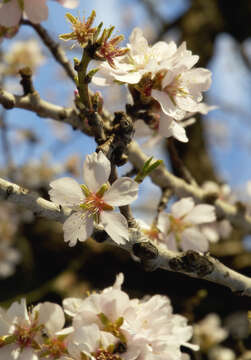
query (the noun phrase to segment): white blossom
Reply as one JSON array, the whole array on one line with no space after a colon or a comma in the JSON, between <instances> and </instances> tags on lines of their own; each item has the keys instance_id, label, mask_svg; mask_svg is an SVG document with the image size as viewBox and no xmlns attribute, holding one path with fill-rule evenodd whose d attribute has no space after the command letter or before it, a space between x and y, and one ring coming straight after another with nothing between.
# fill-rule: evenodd
<instances>
[{"instance_id":1,"label":"white blossom","mask_svg":"<svg viewBox=\"0 0 251 360\"><path fill-rule=\"evenodd\" d=\"M129 204L137 198L138 188L138 184L133 180L127 177L118 178L111 186L108 181L111 170L111 163L101 151L99 153L95 153L88 155L84 163L83 176L85 185L79 185L73 178L62 178L49 183L52 188L49 192L52 201L63 206L67 206L73 209L73 213L68 217L63 226L65 240L70 246L74 246L78 240L83 241L90 237L93 231L94 224L99 224L117 244L121 244L129 240L128 226L125 217L119 213L113 212L114 206L121 206Z\"/></svg>"},{"instance_id":2,"label":"white blossom","mask_svg":"<svg viewBox=\"0 0 251 360\"><path fill-rule=\"evenodd\" d=\"M183 198L172 205L170 214L162 212L159 217L158 227L163 234L165 234L164 241L170 250L176 251L180 248L185 251L190 250L205 252L208 250L208 241L205 235L200 230L199 225L212 222L216 219L214 206L203 204L195 205L195 204L192 198Z\"/></svg>"},{"instance_id":3,"label":"white blossom","mask_svg":"<svg viewBox=\"0 0 251 360\"><path fill-rule=\"evenodd\" d=\"M198 55L193 55L191 51L187 50L185 41L178 49L174 42L168 43L161 41L150 47L141 29L135 28L130 37L130 42L127 46L129 50L126 54L120 57L116 58L115 66L111 67L108 63L101 63L99 73L92 79L96 85L105 86L110 85L115 82L131 84L135 86L139 92L149 99L154 98L160 105L162 110L159 117L159 120L154 129L160 135L166 137L174 136L178 140L184 142L188 141L184 127L178 122L186 117L190 113L192 114L198 112L204 114L215 107L209 107L202 103L202 92L209 89L211 82L211 71L201 68L192 69L199 59ZM158 141L157 135L152 142Z\"/></svg>"},{"instance_id":4,"label":"white blossom","mask_svg":"<svg viewBox=\"0 0 251 360\"><path fill-rule=\"evenodd\" d=\"M35 307L30 311L27 308L25 299L22 299L20 303L16 302L13 303L8 310L0 309L0 340L1 344L0 349L0 356L1 360L35 360L39 359L37 352L39 348L39 343L42 337L42 331L44 330L49 333L55 332L64 326L64 315L60 306L59 305L47 302L40 304Z\"/></svg>"},{"instance_id":5,"label":"white blossom","mask_svg":"<svg viewBox=\"0 0 251 360\"><path fill-rule=\"evenodd\" d=\"M12 75L16 76L21 68L26 66L30 68L33 72L41 65L45 62L45 58L42 54L40 46L37 40L33 39L30 39L25 41L18 41L14 42L7 52L4 55L4 60L6 64L5 69L5 73L8 75Z\"/></svg>"},{"instance_id":6,"label":"white blossom","mask_svg":"<svg viewBox=\"0 0 251 360\"><path fill-rule=\"evenodd\" d=\"M135 299L129 299L128 295L120 289L123 281L123 277L121 273L113 286L108 288L97 294L95 293L90 295L84 300L73 298L65 299L63 303L66 313L73 317L73 325L74 331L72 335L73 340L73 344L69 345L69 353L79 359L79 351L83 352L87 355L88 350L91 353L97 353L97 339L100 339L105 332L111 335L106 347L110 341L110 345L118 343L123 345L124 349L118 354L121 359L130 360L136 359L141 360L148 358L157 359L182 359L182 354L180 350L181 345L197 349L199 348L188 343L192 335L192 327L187 325L186 319L182 316L173 314L170 300L165 296L155 295L157 296L147 297L141 300Z\"/></svg>"},{"instance_id":7,"label":"white blossom","mask_svg":"<svg viewBox=\"0 0 251 360\"><path fill-rule=\"evenodd\" d=\"M200 112L200 103L203 99L202 92L208 90L211 84L211 73L209 70L201 68L183 70L182 67L167 72L162 81L160 90L156 89L152 89L151 96L160 103L163 112L167 115L177 120L180 120L184 118L187 112Z\"/></svg>"},{"instance_id":8,"label":"white blossom","mask_svg":"<svg viewBox=\"0 0 251 360\"><path fill-rule=\"evenodd\" d=\"M77 328L74 333L71 337L68 347L68 352L73 358L77 360L81 360L86 357L90 360L94 360L98 358L107 359L113 357L113 351L115 344L119 341L113 335L107 332L100 331L99 327L94 323L89 325Z\"/></svg>"},{"instance_id":9,"label":"white blossom","mask_svg":"<svg viewBox=\"0 0 251 360\"><path fill-rule=\"evenodd\" d=\"M204 318L196 324L194 326L194 337L196 341L199 345L202 350L206 351L214 346L218 344L226 339L228 335L228 331L221 326L221 321L220 317L216 314L214 313L210 313Z\"/></svg>"}]
</instances>

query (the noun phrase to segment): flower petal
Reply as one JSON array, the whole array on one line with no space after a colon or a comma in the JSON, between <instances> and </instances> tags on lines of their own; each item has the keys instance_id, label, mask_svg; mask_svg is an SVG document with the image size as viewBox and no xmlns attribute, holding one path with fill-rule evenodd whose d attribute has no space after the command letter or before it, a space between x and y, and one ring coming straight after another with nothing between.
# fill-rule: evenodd
<instances>
[{"instance_id":1,"label":"flower petal","mask_svg":"<svg viewBox=\"0 0 251 360\"><path fill-rule=\"evenodd\" d=\"M173 121L170 127L170 133L171 133L173 137L182 142L188 142L188 139L184 127L177 122L175 121Z\"/></svg>"},{"instance_id":2,"label":"flower petal","mask_svg":"<svg viewBox=\"0 0 251 360\"><path fill-rule=\"evenodd\" d=\"M113 206L121 206L129 204L135 200L137 199L138 193L138 183L137 183L132 179L128 177L121 177L114 182L110 188L104 195L103 197L104 201Z\"/></svg>"},{"instance_id":3,"label":"flower petal","mask_svg":"<svg viewBox=\"0 0 251 360\"><path fill-rule=\"evenodd\" d=\"M33 312L34 313L38 312L38 324L44 325L46 330L48 331L48 336L53 336L57 332L62 329L65 323L65 318L64 313L62 307L57 304L49 302L43 302L45 303L41 303L34 307Z\"/></svg>"},{"instance_id":4,"label":"flower petal","mask_svg":"<svg viewBox=\"0 0 251 360\"><path fill-rule=\"evenodd\" d=\"M98 153L95 152L90 155L87 155L87 156L84 163L83 171L83 175L84 181L87 186L91 191L96 192L99 190L102 185L108 181L110 175L111 169L110 161L107 158L103 153L102 151L98 151L100 152Z\"/></svg>"},{"instance_id":5,"label":"flower petal","mask_svg":"<svg viewBox=\"0 0 251 360\"><path fill-rule=\"evenodd\" d=\"M125 242L129 240L129 236L128 227L127 221L124 216L119 213L112 212L108 211L102 211L100 217L100 221L104 228L104 229L115 243L120 244L125 244Z\"/></svg>"},{"instance_id":6,"label":"flower petal","mask_svg":"<svg viewBox=\"0 0 251 360\"><path fill-rule=\"evenodd\" d=\"M178 249L176 239L174 234L172 233L168 236L167 237L165 241L164 239L166 246L167 244L168 249L172 251L178 251Z\"/></svg>"},{"instance_id":7,"label":"flower petal","mask_svg":"<svg viewBox=\"0 0 251 360\"><path fill-rule=\"evenodd\" d=\"M69 242L69 246L75 246L78 240L82 242L88 239L91 235L93 231L93 221L92 217L88 216L88 212L83 213L81 212L75 212L71 215L70 215L64 223L63 227L64 235L64 240L65 242Z\"/></svg>"},{"instance_id":8,"label":"flower petal","mask_svg":"<svg viewBox=\"0 0 251 360\"><path fill-rule=\"evenodd\" d=\"M186 137L186 132L183 126L178 123L172 118L168 116L163 113L163 114L160 119L159 128L159 132L162 136L167 137L173 136L174 137L178 140L183 142L187 142L188 140L187 135Z\"/></svg>"},{"instance_id":9,"label":"flower petal","mask_svg":"<svg viewBox=\"0 0 251 360\"><path fill-rule=\"evenodd\" d=\"M216 219L215 210L214 206L205 204L199 204L194 207L185 218L184 220L192 223L193 224L209 223L215 221Z\"/></svg>"},{"instance_id":10,"label":"flower petal","mask_svg":"<svg viewBox=\"0 0 251 360\"><path fill-rule=\"evenodd\" d=\"M169 216L167 213L163 212L161 212L158 219L158 223L157 226L161 232L166 233L167 233L170 227L170 223Z\"/></svg>"},{"instance_id":11,"label":"flower petal","mask_svg":"<svg viewBox=\"0 0 251 360\"><path fill-rule=\"evenodd\" d=\"M13 0L3 4L2 2L0 5L0 25L7 27L17 26L21 18L22 12L22 11L17 1L18 0Z\"/></svg>"},{"instance_id":12,"label":"flower petal","mask_svg":"<svg viewBox=\"0 0 251 360\"><path fill-rule=\"evenodd\" d=\"M34 23L39 23L47 19L48 17L48 8L46 2L48 0L24 0L24 7L25 13L29 19L31 21Z\"/></svg>"},{"instance_id":13,"label":"flower petal","mask_svg":"<svg viewBox=\"0 0 251 360\"><path fill-rule=\"evenodd\" d=\"M198 251L200 252L204 252L208 251L208 242L205 236L198 230L200 229L192 228L188 228L182 233L181 237L181 241L180 245L183 251L192 250Z\"/></svg>"},{"instance_id":14,"label":"flower petal","mask_svg":"<svg viewBox=\"0 0 251 360\"><path fill-rule=\"evenodd\" d=\"M159 102L160 105L162 110L165 114L170 116L177 120L181 120L184 116L185 115L185 111L181 109L178 108L173 102L169 96L166 92L153 89L151 93L151 95L155 100Z\"/></svg>"},{"instance_id":15,"label":"flower petal","mask_svg":"<svg viewBox=\"0 0 251 360\"><path fill-rule=\"evenodd\" d=\"M172 215L176 218L180 218L182 217L191 211L194 207L194 202L192 198L191 197L189 198L184 198L173 204L171 208Z\"/></svg>"},{"instance_id":16,"label":"flower petal","mask_svg":"<svg viewBox=\"0 0 251 360\"><path fill-rule=\"evenodd\" d=\"M49 192L49 193L51 200L57 204L64 206L73 207L80 204L85 198L85 197L82 190L81 190L80 186L74 179L67 177L63 178L61 178L51 182L50 185L52 188Z\"/></svg>"}]
</instances>

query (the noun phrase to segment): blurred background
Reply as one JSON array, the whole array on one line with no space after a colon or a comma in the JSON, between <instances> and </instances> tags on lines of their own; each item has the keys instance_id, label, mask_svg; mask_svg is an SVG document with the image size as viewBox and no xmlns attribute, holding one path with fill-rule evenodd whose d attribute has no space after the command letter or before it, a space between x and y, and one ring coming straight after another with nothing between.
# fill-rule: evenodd
<instances>
[{"instance_id":1,"label":"blurred background","mask_svg":"<svg viewBox=\"0 0 251 360\"><path fill-rule=\"evenodd\" d=\"M116 25L115 34L125 34L125 45L133 28L140 27L151 44L159 40L182 42L186 40L188 49L200 56L198 66L209 68L213 74L213 84L204 99L210 105L215 105L219 108L202 117L197 117L196 123L187 129L189 144L175 142L176 149L197 182L202 185L208 180L230 185L232 201L241 200L251 204L248 182L251 178L250 154L251 148L251 0L184 0L124 0L90 1L80 0L79 8L69 11L75 15L88 17L94 8L97 14L96 23L103 21L105 26ZM133 296L159 293L169 295L176 311L186 315L192 321L199 321L212 312L218 313L229 332L224 344L241 356L242 348L251 349L246 311L251 309L250 299L238 297L222 287L159 270L148 274L123 251L90 241L70 249L64 242L61 224L35 218L29 210L18 208L9 203L0 202L0 241L9 243L10 259L1 265L1 247L0 252L0 305L7 305L15 299L24 296L32 303L47 300L61 302L62 298L69 296L85 296L87 290L100 289L111 284L118 272L125 272L125 289ZM1 108L0 127L0 176L36 191L44 197L48 198L49 181L63 175L72 176L81 181L81 167L86 154L94 152L96 147L94 140L66 125L42 118L23 110L6 111ZM22 26L15 37L2 43L0 72L5 74L1 80L2 85L13 93L22 94L22 89L19 83L18 69L26 65L29 57L23 56L20 64L13 60L16 51L31 42L31 57L34 64L34 84L43 99L65 106L72 106L74 96L74 86L51 56L48 50L40 41L32 29ZM251 270L250 239L243 236L241 229L233 229L229 235L211 247L210 252L231 267L250 276ZM152 220L160 192L150 181L145 181L140 200L135 205L134 214ZM67 10L54 1L49 1L49 18L43 25L55 40L59 34L70 32L70 26L64 17ZM112 111L123 110L127 99L125 89L112 87L107 90L100 89L104 97L106 106ZM176 173L165 140L154 148L154 154L165 161L168 167ZM71 49L72 44L61 42L69 58L80 57L81 53L77 46ZM196 359L207 359L207 349L204 354L196 355ZM6 75L5 67L9 65L9 74Z\"/></svg>"}]
</instances>

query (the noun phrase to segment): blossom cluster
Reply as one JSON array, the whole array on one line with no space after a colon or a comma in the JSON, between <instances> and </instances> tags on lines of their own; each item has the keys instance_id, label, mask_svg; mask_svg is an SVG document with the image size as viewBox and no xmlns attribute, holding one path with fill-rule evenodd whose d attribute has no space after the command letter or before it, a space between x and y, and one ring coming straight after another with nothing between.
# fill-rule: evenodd
<instances>
[{"instance_id":1,"label":"blossom cluster","mask_svg":"<svg viewBox=\"0 0 251 360\"><path fill-rule=\"evenodd\" d=\"M128 84L136 89L144 99L144 103L154 101L153 108L156 114L156 122L152 128L155 134L167 137L173 136L178 140L184 142L188 141L184 127L180 121L197 112L204 114L211 108L202 102L203 97L202 93L210 88L211 82L211 72L203 68L193 68L200 58L196 55L193 55L191 51L187 50L185 41L178 47L173 41L169 43L163 41L157 42L154 46L149 46L145 38L141 29L135 28L130 37L130 42L127 46L129 50L125 55L115 58L113 66L106 62L101 63L98 74L93 79L94 83L100 86L107 86L115 83Z\"/></svg>"},{"instance_id":2,"label":"blossom cluster","mask_svg":"<svg viewBox=\"0 0 251 360\"><path fill-rule=\"evenodd\" d=\"M170 213L163 212L159 215L157 223L154 223L150 226L141 220L137 221L143 233L152 241L160 246L173 251L184 250L182 251L193 250L201 252L206 252L209 246L208 242L210 239L201 230L200 226L205 224L208 225L216 220L215 209L212 205L203 204L195 205L193 198L183 198L172 205Z\"/></svg>"},{"instance_id":3,"label":"blossom cluster","mask_svg":"<svg viewBox=\"0 0 251 360\"><path fill-rule=\"evenodd\" d=\"M1 360L36 360L40 359L79 360L117 360L170 359L178 360L183 358L181 346L188 347L198 351L198 346L188 343L192 336L192 327L187 324L186 318L180 315L174 314L168 297L159 295L138 299L130 299L121 288L123 281L123 274L119 274L114 285L105 289L99 293L93 293L84 299L74 298L68 298L63 301L63 308L57 304L49 302L41 303L28 310L24 298L20 302L14 302L7 311L0 307L0 354ZM65 312L72 320L71 326L65 327Z\"/></svg>"}]
</instances>

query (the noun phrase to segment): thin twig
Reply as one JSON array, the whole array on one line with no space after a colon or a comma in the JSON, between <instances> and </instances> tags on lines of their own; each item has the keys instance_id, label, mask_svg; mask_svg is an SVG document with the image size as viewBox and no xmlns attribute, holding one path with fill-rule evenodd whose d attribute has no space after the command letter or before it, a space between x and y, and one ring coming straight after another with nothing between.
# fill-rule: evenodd
<instances>
[{"instance_id":1,"label":"thin twig","mask_svg":"<svg viewBox=\"0 0 251 360\"><path fill-rule=\"evenodd\" d=\"M63 67L66 73L73 82L75 83L75 78L76 74L67 57L61 46L51 38L46 29L43 28L41 24L35 24L31 22L28 20L22 20L22 25L27 25L33 28L40 37L43 42L48 48L57 62Z\"/></svg>"}]
</instances>

